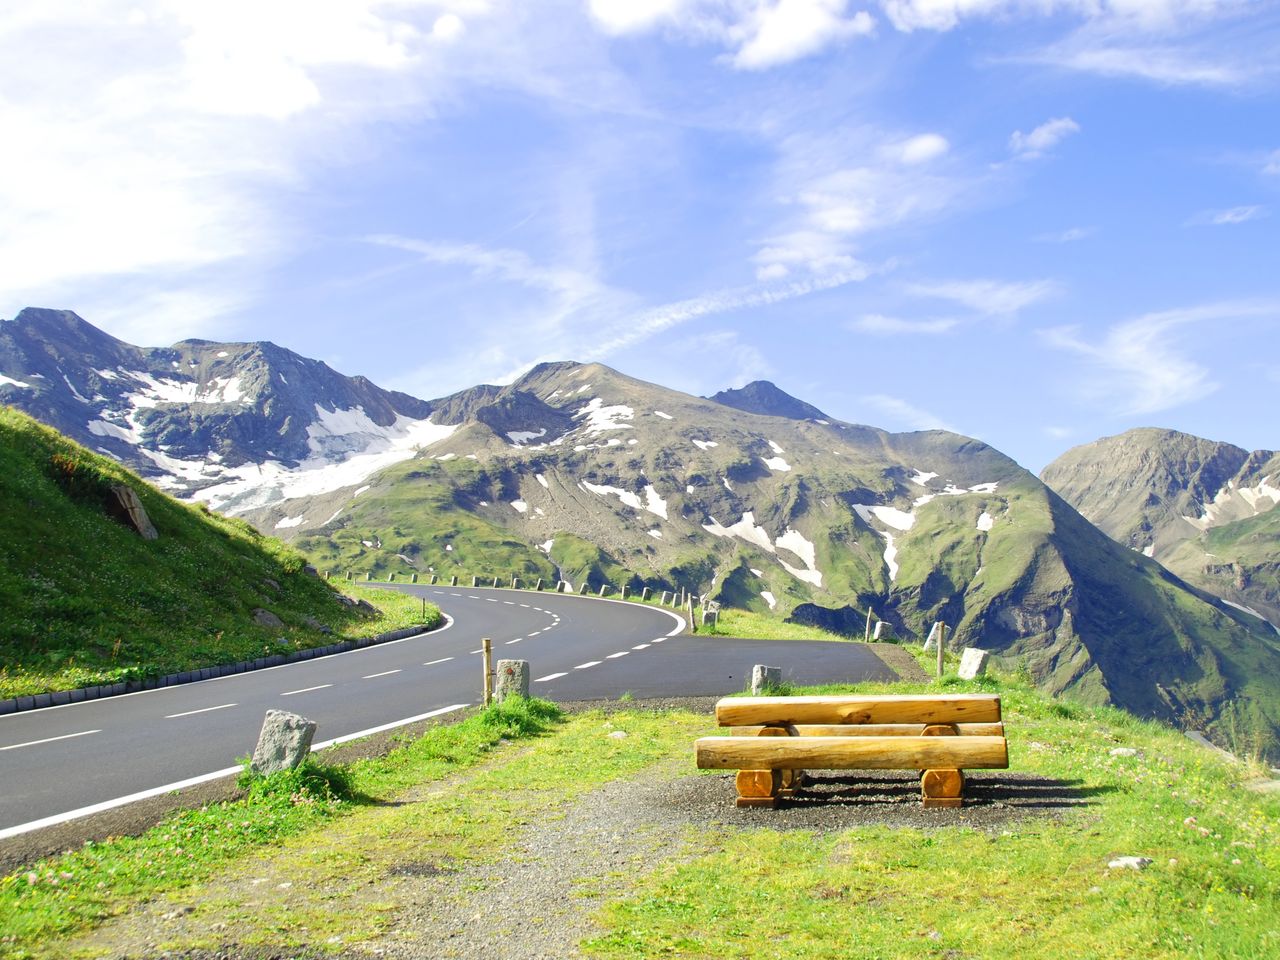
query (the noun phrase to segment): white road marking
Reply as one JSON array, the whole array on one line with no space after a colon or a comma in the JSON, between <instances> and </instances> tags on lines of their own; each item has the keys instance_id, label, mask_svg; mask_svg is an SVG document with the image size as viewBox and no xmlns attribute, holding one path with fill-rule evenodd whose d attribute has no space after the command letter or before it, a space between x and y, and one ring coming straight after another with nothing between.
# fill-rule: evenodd
<instances>
[{"instance_id":1,"label":"white road marking","mask_svg":"<svg viewBox=\"0 0 1280 960\"><path fill-rule=\"evenodd\" d=\"M510 605L514 606L515 602L507 600L505 600L501 602L505 605Z\"/></svg>"},{"instance_id":2,"label":"white road marking","mask_svg":"<svg viewBox=\"0 0 1280 960\"><path fill-rule=\"evenodd\" d=\"M242 768L236 765L110 800L6 828L0 829L0 840L63 823L89 815L120 807L141 800L173 792L192 786L240 773ZM338 744L463 709L470 705L464 703L444 707L427 713L406 718L313 745L312 752Z\"/></svg>"},{"instance_id":3,"label":"white road marking","mask_svg":"<svg viewBox=\"0 0 1280 960\"><path fill-rule=\"evenodd\" d=\"M478 649L474 650L468 652L471 654L481 654L483 651L483 649Z\"/></svg>"},{"instance_id":4,"label":"white road marking","mask_svg":"<svg viewBox=\"0 0 1280 960\"><path fill-rule=\"evenodd\" d=\"M506 646L520 642L524 638L516 638L505 642Z\"/></svg>"},{"instance_id":5,"label":"white road marking","mask_svg":"<svg viewBox=\"0 0 1280 960\"><path fill-rule=\"evenodd\" d=\"M547 675L543 677L536 678L534 682L546 682L566 676L566 672L560 672Z\"/></svg>"},{"instance_id":6,"label":"white road marking","mask_svg":"<svg viewBox=\"0 0 1280 960\"><path fill-rule=\"evenodd\" d=\"M663 643L665 638L656 638L651 641L651 643Z\"/></svg>"},{"instance_id":7,"label":"white road marking","mask_svg":"<svg viewBox=\"0 0 1280 960\"><path fill-rule=\"evenodd\" d=\"M590 661L583 664L578 665L573 668L576 670L578 670L590 668L601 663L601 661Z\"/></svg>"},{"instance_id":8,"label":"white road marking","mask_svg":"<svg viewBox=\"0 0 1280 960\"><path fill-rule=\"evenodd\" d=\"M226 704L168 715L163 718L167 719L177 718L234 707L238 705L236 702Z\"/></svg>"},{"instance_id":9,"label":"white road marking","mask_svg":"<svg viewBox=\"0 0 1280 960\"><path fill-rule=\"evenodd\" d=\"M5 751L62 740L69 739L102 732L101 729L94 729L71 734L53 737L1 747L0 751Z\"/></svg>"},{"instance_id":10,"label":"white road marking","mask_svg":"<svg viewBox=\"0 0 1280 960\"><path fill-rule=\"evenodd\" d=\"M280 694L282 696L290 696L307 692L328 688L334 685L331 684L321 684L323 685L314 686L291 691Z\"/></svg>"},{"instance_id":11,"label":"white road marking","mask_svg":"<svg viewBox=\"0 0 1280 960\"><path fill-rule=\"evenodd\" d=\"M495 603L499 602L497 599L493 598L483 598L485 599L489 602L495 602Z\"/></svg>"},{"instance_id":12,"label":"white road marking","mask_svg":"<svg viewBox=\"0 0 1280 960\"><path fill-rule=\"evenodd\" d=\"M529 609L529 605L525 603L520 603L519 606L526 609Z\"/></svg>"},{"instance_id":13,"label":"white road marking","mask_svg":"<svg viewBox=\"0 0 1280 960\"><path fill-rule=\"evenodd\" d=\"M614 659L622 657L629 655L629 651L621 651L608 655L605 659Z\"/></svg>"},{"instance_id":14,"label":"white road marking","mask_svg":"<svg viewBox=\"0 0 1280 960\"><path fill-rule=\"evenodd\" d=\"M642 650L647 649L650 645L649 643L637 644L630 649L635 650Z\"/></svg>"},{"instance_id":15,"label":"white road marking","mask_svg":"<svg viewBox=\"0 0 1280 960\"><path fill-rule=\"evenodd\" d=\"M400 668L364 676L362 679L372 679L402 672Z\"/></svg>"},{"instance_id":16,"label":"white road marking","mask_svg":"<svg viewBox=\"0 0 1280 960\"><path fill-rule=\"evenodd\" d=\"M438 664L450 661L456 658L453 657L447 657L427 662L422 665L429 666Z\"/></svg>"}]
</instances>

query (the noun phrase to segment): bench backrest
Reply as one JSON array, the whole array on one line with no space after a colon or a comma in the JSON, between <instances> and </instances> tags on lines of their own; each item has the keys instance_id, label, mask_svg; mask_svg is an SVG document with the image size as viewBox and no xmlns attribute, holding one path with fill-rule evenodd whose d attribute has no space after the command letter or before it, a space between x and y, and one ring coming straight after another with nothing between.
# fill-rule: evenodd
<instances>
[{"instance_id":1,"label":"bench backrest","mask_svg":"<svg viewBox=\"0 0 1280 960\"><path fill-rule=\"evenodd\" d=\"M997 723L1001 720L1000 698L995 695L983 694L918 695L897 695L821 696L723 698L716 705L717 722L722 726L756 726L774 724L808 725L889 724L918 724Z\"/></svg>"}]
</instances>

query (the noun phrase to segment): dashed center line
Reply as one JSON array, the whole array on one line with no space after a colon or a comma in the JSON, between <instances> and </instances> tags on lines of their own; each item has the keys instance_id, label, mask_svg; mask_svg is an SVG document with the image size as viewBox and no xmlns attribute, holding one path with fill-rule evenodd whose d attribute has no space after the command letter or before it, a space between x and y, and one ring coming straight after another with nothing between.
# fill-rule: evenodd
<instances>
[{"instance_id":1,"label":"dashed center line","mask_svg":"<svg viewBox=\"0 0 1280 960\"><path fill-rule=\"evenodd\" d=\"M0 747L0 752L67 739L75 738L102 732L101 729L94 729L71 734L58 736Z\"/></svg>"},{"instance_id":2,"label":"dashed center line","mask_svg":"<svg viewBox=\"0 0 1280 960\"><path fill-rule=\"evenodd\" d=\"M165 716L165 719L177 718L219 710L237 706L236 702L221 705L183 712Z\"/></svg>"},{"instance_id":3,"label":"dashed center line","mask_svg":"<svg viewBox=\"0 0 1280 960\"><path fill-rule=\"evenodd\" d=\"M362 677L362 679L372 679L402 672L399 668L369 675Z\"/></svg>"},{"instance_id":4,"label":"dashed center line","mask_svg":"<svg viewBox=\"0 0 1280 960\"><path fill-rule=\"evenodd\" d=\"M429 666L438 664L450 661L456 658L453 657L447 657L443 658L424 663L423 666Z\"/></svg>"},{"instance_id":5,"label":"dashed center line","mask_svg":"<svg viewBox=\"0 0 1280 960\"><path fill-rule=\"evenodd\" d=\"M546 682L566 676L567 672L559 672L536 678L534 682Z\"/></svg>"},{"instance_id":6,"label":"dashed center line","mask_svg":"<svg viewBox=\"0 0 1280 960\"><path fill-rule=\"evenodd\" d=\"M573 668L576 670L586 669L600 664L602 661L590 661L585 663L578 665Z\"/></svg>"},{"instance_id":7,"label":"dashed center line","mask_svg":"<svg viewBox=\"0 0 1280 960\"><path fill-rule=\"evenodd\" d=\"M648 643L643 643L634 646L630 649L635 650L642 650L646 649L651 645Z\"/></svg>"},{"instance_id":8,"label":"dashed center line","mask_svg":"<svg viewBox=\"0 0 1280 960\"><path fill-rule=\"evenodd\" d=\"M328 688L334 685L331 684L321 684L323 685L314 686L291 691L280 694L280 696L290 696L307 692Z\"/></svg>"},{"instance_id":9,"label":"dashed center line","mask_svg":"<svg viewBox=\"0 0 1280 960\"><path fill-rule=\"evenodd\" d=\"M615 659L629 655L629 651L622 651L607 655L606 659Z\"/></svg>"},{"instance_id":10,"label":"dashed center line","mask_svg":"<svg viewBox=\"0 0 1280 960\"><path fill-rule=\"evenodd\" d=\"M515 638L505 642L506 646L520 642L523 638Z\"/></svg>"},{"instance_id":11,"label":"dashed center line","mask_svg":"<svg viewBox=\"0 0 1280 960\"><path fill-rule=\"evenodd\" d=\"M478 649L474 650L468 652L473 655L477 654L481 654L483 651L483 649Z\"/></svg>"}]
</instances>

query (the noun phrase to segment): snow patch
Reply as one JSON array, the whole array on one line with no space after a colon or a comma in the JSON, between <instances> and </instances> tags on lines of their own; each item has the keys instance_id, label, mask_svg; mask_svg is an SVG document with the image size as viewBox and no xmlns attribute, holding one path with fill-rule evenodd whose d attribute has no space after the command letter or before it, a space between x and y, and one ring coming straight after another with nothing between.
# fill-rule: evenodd
<instances>
[{"instance_id":1,"label":"snow patch","mask_svg":"<svg viewBox=\"0 0 1280 960\"><path fill-rule=\"evenodd\" d=\"M686 494L690 495L694 493L696 488L690 484L686 484Z\"/></svg>"},{"instance_id":2,"label":"snow patch","mask_svg":"<svg viewBox=\"0 0 1280 960\"><path fill-rule=\"evenodd\" d=\"M705 451L719 446L718 442L693 439L691 442L697 447L702 450Z\"/></svg>"},{"instance_id":3,"label":"snow patch","mask_svg":"<svg viewBox=\"0 0 1280 960\"><path fill-rule=\"evenodd\" d=\"M852 509L869 525L873 516L886 525L902 531L910 530L914 525L915 519L914 515L889 506L878 506L855 504Z\"/></svg>"},{"instance_id":4,"label":"snow patch","mask_svg":"<svg viewBox=\"0 0 1280 960\"><path fill-rule=\"evenodd\" d=\"M648 535L656 539L662 539L662 533L660 529L655 528L647 531Z\"/></svg>"},{"instance_id":5,"label":"snow patch","mask_svg":"<svg viewBox=\"0 0 1280 960\"><path fill-rule=\"evenodd\" d=\"M780 455L786 452L785 450L772 440L768 440L767 442L774 453Z\"/></svg>"},{"instance_id":6,"label":"snow patch","mask_svg":"<svg viewBox=\"0 0 1280 960\"><path fill-rule=\"evenodd\" d=\"M333 515L324 522L323 526L326 526L331 523L335 521L342 513L341 507L339 510L335 511Z\"/></svg>"},{"instance_id":7,"label":"snow patch","mask_svg":"<svg viewBox=\"0 0 1280 960\"><path fill-rule=\"evenodd\" d=\"M749 568L750 572L757 577L763 577L763 571L755 568Z\"/></svg>"},{"instance_id":8,"label":"snow patch","mask_svg":"<svg viewBox=\"0 0 1280 960\"><path fill-rule=\"evenodd\" d=\"M728 527L721 525L714 517L710 518L710 522L702 524L703 529L717 537L737 537L751 543L755 544L770 553L775 553L774 546L766 530L755 523L753 511L746 511L740 520Z\"/></svg>"},{"instance_id":9,"label":"snow patch","mask_svg":"<svg viewBox=\"0 0 1280 960\"><path fill-rule=\"evenodd\" d=\"M1253 608L1235 603L1229 600L1224 599L1223 602L1232 607L1262 620L1270 626L1280 635L1280 627L1272 623L1262 614Z\"/></svg>"},{"instance_id":10,"label":"snow patch","mask_svg":"<svg viewBox=\"0 0 1280 960\"><path fill-rule=\"evenodd\" d=\"M760 595L766 602L771 610L776 609L777 602L773 594L769 591L762 591Z\"/></svg>"},{"instance_id":11,"label":"snow patch","mask_svg":"<svg viewBox=\"0 0 1280 960\"><path fill-rule=\"evenodd\" d=\"M1141 551L1144 556L1151 558L1154 556L1154 544L1149 544Z\"/></svg>"},{"instance_id":12,"label":"snow patch","mask_svg":"<svg viewBox=\"0 0 1280 960\"><path fill-rule=\"evenodd\" d=\"M627 441L628 445L635 445L639 442L637 438L632 438Z\"/></svg>"},{"instance_id":13,"label":"snow patch","mask_svg":"<svg viewBox=\"0 0 1280 960\"><path fill-rule=\"evenodd\" d=\"M538 473L534 475L538 483L546 489L549 489L549 485L547 480L542 473Z\"/></svg>"},{"instance_id":14,"label":"snow patch","mask_svg":"<svg viewBox=\"0 0 1280 960\"><path fill-rule=\"evenodd\" d=\"M667 420L673 420L674 417L664 412L655 410L653 411L654 415Z\"/></svg>"},{"instance_id":15,"label":"snow patch","mask_svg":"<svg viewBox=\"0 0 1280 960\"><path fill-rule=\"evenodd\" d=\"M660 496L653 485L649 484L644 488L645 498L645 509L652 513L668 520L668 516L667 501Z\"/></svg>"},{"instance_id":16,"label":"snow patch","mask_svg":"<svg viewBox=\"0 0 1280 960\"><path fill-rule=\"evenodd\" d=\"M107 369L93 371L104 379L111 380L116 380L120 379L119 375L114 371ZM175 361L174 365L177 365Z\"/></svg>"},{"instance_id":17,"label":"snow patch","mask_svg":"<svg viewBox=\"0 0 1280 960\"><path fill-rule=\"evenodd\" d=\"M733 488L728 478L721 478L724 486L729 492L733 492Z\"/></svg>"},{"instance_id":18,"label":"snow patch","mask_svg":"<svg viewBox=\"0 0 1280 960\"><path fill-rule=\"evenodd\" d=\"M141 437L134 431L97 418L86 425L89 432L97 436L112 437L134 445L141 443Z\"/></svg>"},{"instance_id":19,"label":"snow patch","mask_svg":"<svg viewBox=\"0 0 1280 960\"><path fill-rule=\"evenodd\" d=\"M886 547L883 556L889 575L890 582L895 581L899 570L899 566L896 562L897 550L894 536L886 532L884 535L886 542Z\"/></svg>"},{"instance_id":20,"label":"snow patch","mask_svg":"<svg viewBox=\"0 0 1280 960\"><path fill-rule=\"evenodd\" d=\"M219 358L224 358L229 356L228 351L220 351L215 355Z\"/></svg>"},{"instance_id":21,"label":"snow patch","mask_svg":"<svg viewBox=\"0 0 1280 960\"><path fill-rule=\"evenodd\" d=\"M784 458L780 457L762 458L763 462L772 470L779 472L789 472L792 468Z\"/></svg>"},{"instance_id":22,"label":"snow patch","mask_svg":"<svg viewBox=\"0 0 1280 960\"><path fill-rule=\"evenodd\" d=\"M993 529L994 523L994 517L985 511L978 517L976 527L978 531L987 532Z\"/></svg>"},{"instance_id":23,"label":"snow patch","mask_svg":"<svg viewBox=\"0 0 1280 960\"><path fill-rule=\"evenodd\" d=\"M518 513L525 514L528 510L528 504L524 501L518 499L509 503Z\"/></svg>"},{"instance_id":24,"label":"snow patch","mask_svg":"<svg viewBox=\"0 0 1280 960\"><path fill-rule=\"evenodd\" d=\"M924 486L931 480L937 478L939 474L932 472L926 472L917 470L915 474L910 478L913 483Z\"/></svg>"},{"instance_id":25,"label":"snow patch","mask_svg":"<svg viewBox=\"0 0 1280 960\"><path fill-rule=\"evenodd\" d=\"M587 434L595 434L612 430L631 429L630 425L621 421L634 420L634 408L621 404L605 406L601 397L595 397L585 406L573 414L573 419L584 419L584 429Z\"/></svg>"},{"instance_id":26,"label":"snow patch","mask_svg":"<svg viewBox=\"0 0 1280 960\"><path fill-rule=\"evenodd\" d=\"M582 480L582 486L589 491L601 496L616 495L623 504L638 510L645 509L639 497L633 492L606 485L598 485Z\"/></svg>"},{"instance_id":27,"label":"snow patch","mask_svg":"<svg viewBox=\"0 0 1280 960\"><path fill-rule=\"evenodd\" d=\"M506 434L512 444L517 446L526 444L531 440L537 439L545 436L547 432L546 428L542 428L536 432L528 431L511 431Z\"/></svg>"},{"instance_id":28,"label":"snow patch","mask_svg":"<svg viewBox=\"0 0 1280 960\"><path fill-rule=\"evenodd\" d=\"M541 544L537 545L537 549L549 555L554 544L554 537Z\"/></svg>"},{"instance_id":29,"label":"snow patch","mask_svg":"<svg viewBox=\"0 0 1280 960\"><path fill-rule=\"evenodd\" d=\"M287 517L282 519L275 524L275 529L288 528L296 527L302 524L304 520L304 516L300 516L292 518Z\"/></svg>"},{"instance_id":30,"label":"snow patch","mask_svg":"<svg viewBox=\"0 0 1280 960\"><path fill-rule=\"evenodd\" d=\"M977 484L968 488L968 492L987 493L995 493L998 487L998 481Z\"/></svg>"},{"instance_id":31,"label":"snow patch","mask_svg":"<svg viewBox=\"0 0 1280 960\"><path fill-rule=\"evenodd\" d=\"M356 489L352 495L353 498L357 497L372 488L370 485L363 485Z\"/></svg>"},{"instance_id":32,"label":"snow patch","mask_svg":"<svg viewBox=\"0 0 1280 960\"><path fill-rule=\"evenodd\" d=\"M76 399L81 402L88 404L89 402L72 384L64 373L62 377L66 385Z\"/></svg>"}]
</instances>

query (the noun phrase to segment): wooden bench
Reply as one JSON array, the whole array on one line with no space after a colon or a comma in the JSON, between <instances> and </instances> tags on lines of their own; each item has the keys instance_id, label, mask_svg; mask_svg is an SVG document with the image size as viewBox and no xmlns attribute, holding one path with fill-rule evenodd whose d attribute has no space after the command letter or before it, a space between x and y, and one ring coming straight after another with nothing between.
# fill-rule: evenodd
<instances>
[{"instance_id":1,"label":"wooden bench","mask_svg":"<svg viewBox=\"0 0 1280 960\"><path fill-rule=\"evenodd\" d=\"M965 769L1007 769L1008 755L998 696L981 694L948 695L899 695L724 698L716 704L718 725L731 728L731 736L705 737L695 741L697 766L702 769L737 769L737 807L772 807L801 788L804 769L900 769L921 771L922 804L926 807L962 807Z\"/></svg>"}]
</instances>

